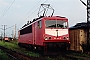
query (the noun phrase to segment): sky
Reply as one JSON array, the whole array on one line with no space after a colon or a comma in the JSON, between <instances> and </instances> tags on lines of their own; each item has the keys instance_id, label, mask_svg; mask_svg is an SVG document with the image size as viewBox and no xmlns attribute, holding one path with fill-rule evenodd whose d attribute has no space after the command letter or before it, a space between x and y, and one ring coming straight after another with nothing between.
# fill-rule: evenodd
<instances>
[{"instance_id":1,"label":"sky","mask_svg":"<svg viewBox=\"0 0 90 60\"><path fill-rule=\"evenodd\" d=\"M0 0L0 35L2 34L3 36L3 30L4 26L2 25L5 25L6 31L5 29L6 34L4 35L8 36L12 36L13 32L14 34L15 23L16 25L16 34L18 34L18 30L26 23L27 23L28 20L31 21L35 18L38 17L37 13L38 13L40 5L41 4L50 4L53 8L55 10L54 15L57 16L63 16L68 18L69 23L69 27L70 27L76 24L77 23L82 22L86 22L87 16L86 7L79 1L81 0ZM86 3L87 0L82 0Z\"/></svg>"}]
</instances>

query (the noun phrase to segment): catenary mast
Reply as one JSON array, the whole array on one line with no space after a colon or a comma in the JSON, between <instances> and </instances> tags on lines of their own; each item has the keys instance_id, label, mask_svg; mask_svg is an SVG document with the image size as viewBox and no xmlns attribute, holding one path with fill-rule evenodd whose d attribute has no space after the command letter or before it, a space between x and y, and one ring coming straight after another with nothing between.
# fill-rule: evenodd
<instances>
[{"instance_id":1,"label":"catenary mast","mask_svg":"<svg viewBox=\"0 0 90 60\"><path fill-rule=\"evenodd\" d=\"M90 19L90 0L87 0L87 43L88 45L90 41L89 40L90 35L89 33L89 29L90 25L89 27L90 23L89 25Z\"/></svg>"},{"instance_id":2,"label":"catenary mast","mask_svg":"<svg viewBox=\"0 0 90 60\"><path fill-rule=\"evenodd\" d=\"M87 4L85 3L81 0L80 0L87 8L87 44L89 44L90 43L89 39L90 41L89 37L90 37L89 31L89 27L90 23L89 25L90 19L90 0L87 0Z\"/></svg>"}]
</instances>

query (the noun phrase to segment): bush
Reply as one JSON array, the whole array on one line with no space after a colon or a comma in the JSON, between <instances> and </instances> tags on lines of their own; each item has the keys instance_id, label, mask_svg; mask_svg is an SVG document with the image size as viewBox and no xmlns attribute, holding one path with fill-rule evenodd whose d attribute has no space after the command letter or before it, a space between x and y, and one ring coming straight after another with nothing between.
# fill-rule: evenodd
<instances>
[{"instance_id":1,"label":"bush","mask_svg":"<svg viewBox=\"0 0 90 60\"><path fill-rule=\"evenodd\" d=\"M90 44L83 44L81 45L83 49L83 52L89 52L90 50Z\"/></svg>"}]
</instances>

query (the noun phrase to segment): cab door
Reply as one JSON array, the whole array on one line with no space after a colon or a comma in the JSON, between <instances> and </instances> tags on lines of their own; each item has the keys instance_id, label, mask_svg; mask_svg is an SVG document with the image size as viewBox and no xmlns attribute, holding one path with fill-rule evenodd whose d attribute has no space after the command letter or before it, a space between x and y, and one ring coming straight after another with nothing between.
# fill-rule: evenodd
<instances>
[{"instance_id":1,"label":"cab door","mask_svg":"<svg viewBox=\"0 0 90 60\"><path fill-rule=\"evenodd\" d=\"M36 42L36 33L37 29L36 31L37 26L35 22L33 25L33 43L35 46Z\"/></svg>"}]
</instances>

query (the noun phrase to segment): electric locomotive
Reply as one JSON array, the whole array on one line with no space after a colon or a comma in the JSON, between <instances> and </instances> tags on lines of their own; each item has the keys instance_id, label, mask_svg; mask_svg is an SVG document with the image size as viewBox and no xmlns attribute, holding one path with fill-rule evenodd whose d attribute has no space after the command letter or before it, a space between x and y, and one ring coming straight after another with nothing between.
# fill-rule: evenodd
<instances>
[{"instance_id":1,"label":"electric locomotive","mask_svg":"<svg viewBox=\"0 0 90 60\"><path fill-rule=\"evenodd\" d=\"M24 25L19 31L18 44L21 45L27 46L29 48L33 49L44 50L45 52L55 50L60 50L65 49L65 50L69 48L70 41L69 38L69 32L68 23L68 19L65 17L58 16L54 16L50 15L52 16L40 16L39 18L33 19L32 23L31 21Z\"/></svg>"}]
</instances>

